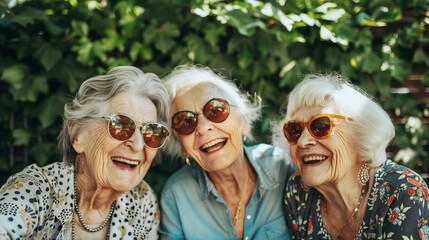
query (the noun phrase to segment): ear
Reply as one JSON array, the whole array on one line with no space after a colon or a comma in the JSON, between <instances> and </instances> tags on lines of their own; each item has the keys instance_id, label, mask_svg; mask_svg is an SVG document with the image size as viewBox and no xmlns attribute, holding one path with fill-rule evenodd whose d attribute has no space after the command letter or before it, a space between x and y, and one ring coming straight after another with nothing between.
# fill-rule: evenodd
<instances>
[{"instance_id":1,"label":"ear","mask_svg":"<svg viewBox=\"0 0 429 240\"><path fill-rule=\"evenodd\" d=\"M75 123L72 123L70 126L69 130L70 142L71 142L74 149L78 154L84 152L84 143L83 136L78 130L78 128Z\"/></svg>"},{"instance_id":2,"label":"ear","mask_svg":"<svg viewBox=\"0 0 429 240\"><path fill-rule=\"evenodd\" d=\"M244 117L243 122L241 129L241 133L243 137L244 136L248 134L249 132L250 134L250 126L248 122L247 123L247 118L245 118Z\"/></svg>"}]
</instances>

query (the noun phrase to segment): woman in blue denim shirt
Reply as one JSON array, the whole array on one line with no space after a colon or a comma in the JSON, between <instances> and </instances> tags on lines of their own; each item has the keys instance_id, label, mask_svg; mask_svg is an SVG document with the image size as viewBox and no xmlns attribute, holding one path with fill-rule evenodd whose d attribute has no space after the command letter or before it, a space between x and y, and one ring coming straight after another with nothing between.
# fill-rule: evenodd
<instances>
[{"instance_id":1,"label":"woman in blue denim shirt","mask_svg":"<svg viewBox=\"0 0 429 240\"><path fill-rule=\"evenodd\" d=\"M188 164L171 176L165 185L161 197L161 218L160 235L162 239L290 239L284 217L284 209L282 205L285 183L294 170L286 154L271 146L264 144L249 146L244 145L245 138L250 135L252 123L259 117L261 106L259 99L252 104L247 94L241 93L232 82L214 73L209 68L187 65L178 67L166 77L166 86L172 102L172 110L173 146L169 146L172 152L181 153Z\"/></svg>"}]
</instances>

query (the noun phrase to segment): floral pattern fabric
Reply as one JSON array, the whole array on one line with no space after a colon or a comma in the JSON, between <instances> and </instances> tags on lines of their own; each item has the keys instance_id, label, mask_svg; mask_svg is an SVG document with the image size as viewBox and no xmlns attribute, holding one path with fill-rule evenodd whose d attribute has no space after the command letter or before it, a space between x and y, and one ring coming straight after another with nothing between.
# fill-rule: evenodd
<instances>
[{"instance_id":1,"label":"floral pattern fabric","mask_svg":"<svg viewBox=\"0 0 429 240\"><path fill-rule=\"evenodd\" d=\"M74 209L73 199L74 195L74 166L58 162L41 168L34 164L27 167L22 171L10 177L0 190L0 239L72 239L72 229ZM110 225L109 239L158 239L157 233L160 220L160 215L156 195L147 183L143 181L131 191L123 193L117 200Z\"/></svg>"},{"instance_id":2,"label":"floral pattern fabric","mask_svg":"<svg viewBox=\"0 0 429 240\"><path fill-rule=\"evenodd\" d=\"M377 170L368 201L363 221L357 234L354 239L420 239L429 240L429 210L428 187L422 178L412 170L388 160ZM306 192L301 185L301 176L296 172L291 178L286 188L285 202L286 214L286 220L293 239L332 239L329 235L322 220L321 211L321 194L313 188Z\"/></svg>"}]
</instances>

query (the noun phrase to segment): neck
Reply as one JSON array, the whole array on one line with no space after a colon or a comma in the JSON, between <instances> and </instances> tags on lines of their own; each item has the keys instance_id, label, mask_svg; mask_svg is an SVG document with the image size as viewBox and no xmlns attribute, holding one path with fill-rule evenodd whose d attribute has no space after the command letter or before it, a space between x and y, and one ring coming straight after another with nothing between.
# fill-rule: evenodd
<instances>
[{"instance_id":1,"label":"neck","mask_svg":"<svg viewBox=\"0 0 429 240\"><path fill-rule=\"evenodd\" d=\"M109 211L111 204L124 192L118 192L111 189L112 188L103 187L95 182L92 177L85 173L75 173L76 181L76 185L77 197L79 208L85 211L85 209L103 211Z\"/></svg>"}]
</instances>

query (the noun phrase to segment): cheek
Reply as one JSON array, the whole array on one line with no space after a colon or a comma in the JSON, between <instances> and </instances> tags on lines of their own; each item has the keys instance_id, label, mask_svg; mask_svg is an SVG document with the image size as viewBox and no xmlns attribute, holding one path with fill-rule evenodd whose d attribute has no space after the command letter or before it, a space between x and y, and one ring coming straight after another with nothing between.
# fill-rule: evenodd
<instances>
[{"instance_id":1,"label":"cheek","mask_svg":"<svg viewBox=\"0 0 429 240\"><path fill-rule=\"evenodd\" d=\"M230 138L232 146L236 152L240 152L242 147L242 140L243 136L242 135L241 126L237 125L234 121L232 121L227 125L226 132L228 132L230 134Z\"/></svg>"},{"instance_id":2,"label":"cheek","mask_svg":"<svg viewBox=\"0 0 429 240\"><path fill-rule=\"evenodd\" d=\"M179 137L178 139L181 145L182 149L182 151L188 153L188 155L191 150L192 152L193 147L193 143L194 133L189 134L191 135L179 135Z\"/></svg>"},{"instance_id":3,"label":"cheek","mask_svg":"<svg viewBox=\"0 0 429 240\"><path fill-rule=\"evenodd\" d=\"M108 161L110 161L109 152L118 144L114 144L114 139L111 138L106 131L105 127L98 127L94 129L93 134L89 134L92 137L88 143L88 151L89 152L85 153L88 163L89 168L97 182L103 184L104 180L103 179L104 173L106 172Z\"/></svg>"},{"instance_id":4,"label":"cheek","mask_svg":"<svg viewBox=\"0 0 429 240\"><path fill-rule=\"evenodd\" d=\"M292 159L292 161L297 169L298 170L300 170L300 166L299 162L301 162L301 161L298 157L297 153L298 145L296 144L292 145L290 145L290 155Z\"/></svg>"},{"instance_id":5,"label":"cheek","mask_svg":"<svg viewBox=\"0 0 429 240\"><path fill-rule=\"evenodd\" d=\"M350 146L351 146L349 141L346 135L343 131L337 131L336 134L336 139L334 145L333 143L334 148L332 149L333 157L333 162L332 160L333 168L333 178L336 180L340 179L340 178L345 172L352 163L352 158Z\"/></svg>"}]
</instances>

